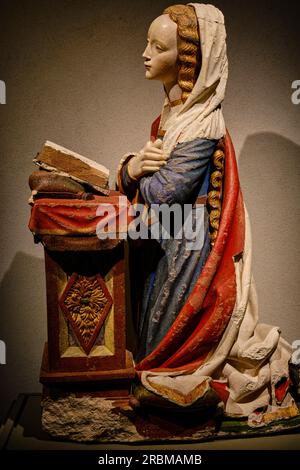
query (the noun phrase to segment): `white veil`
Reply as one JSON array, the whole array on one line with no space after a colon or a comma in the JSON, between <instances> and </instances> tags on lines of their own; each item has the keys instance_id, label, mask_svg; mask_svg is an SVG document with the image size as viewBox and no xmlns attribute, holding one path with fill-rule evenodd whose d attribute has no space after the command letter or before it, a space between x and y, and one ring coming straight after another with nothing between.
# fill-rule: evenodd
<instances>
[{"instance_id":1,"label":"white veil","mask_svg":"<svg viewBox=\"0 0 300 470\"><path fill-rule=\"evenodd\" d=\"M228 74L228 63L226 49L226 33L224 19L222 12L212 5L190 3L189 5L193 6L198 19L202 59L201 70L193 89L185 103L183 105L176 107L176 112L171 115L169 120L165 115L161 119L166 122L164 127L166 131L163 142L163 147L166 153L170 153L177 143L188 141L198 138L219 139L225 135L226 131L225 124L221 108L221 104L224 98ZM163 113L168 112L165 107Z\"/></svg>"}]
</instances>

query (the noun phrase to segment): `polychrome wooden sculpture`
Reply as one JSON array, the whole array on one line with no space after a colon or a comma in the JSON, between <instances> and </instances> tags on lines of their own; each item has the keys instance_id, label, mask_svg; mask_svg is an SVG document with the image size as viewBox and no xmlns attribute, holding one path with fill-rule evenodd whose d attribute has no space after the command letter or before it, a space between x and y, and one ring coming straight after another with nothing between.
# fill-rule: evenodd
<instances>
[{"instance_id":1,"label":"polychrome wooden sculpture","mask_svg":"<svg viewBox=\"0 0 300 470\"><path fill-rule=\"evenodd\" d=\"M133 203L140 202L150 209L152 205L193 204L192 225L201 216L197 235L203 242L195 249L190 248L187 238L158 238L155 247L148 245L151 261L148 272L144 255L142 267L134 266L133 278L139 280L144 273L141 297L136 308L139 334L136 370L142 385L135 387L135 397L141 403L167 407L171 404L186 409L204 405L209 392L217 396L226 416L247 418L250 426L261 426L278 419L296 416L299 410L289 392L290 379L288 370L291 348L281 337L279 328L259 323L256 295L251 266L251 238L249 221L241 193L234 150L230 137L226 129L221 106L224 97L228 73L224 19L222 13L212 5L190 4L170 7L150 25L147 46L143 54L147 78L161 80L166 96L161 116L152 125L151 139L139 153L126 155L121 160L118 171L118 187ZM142 250L147 253L147 240Z\"/></svg>"},{"instance_id":2,"label":"polychrome wooden sculpture","mask_svg":"<svg viewBox=\"0 0 300 470\"><path fill-rule=\"evenodd\" d=\"M97 239L97 226L101 219L98 209L108 204L116 209L117 219L121 219L119 192L107 191L101 196L87 190L78 177L76 164L76 180L71 183L60 174L52 179L49 175L34 174L30 182L39 189L33 196L30 229L45 248L47 285L48 341L44 354L40 380L44 385L43 415L44 427L54 436L78 440L137 441L147 439L204 439L218 435L220 414L225 424L226 417L249 418L242 431L267 425L279 419L289 418L296 429L300 424L298 407L289 392L290 381L288 367L292 348L280 337L279 328L259 323L255 289L251 269L251 237L249 223L240 188L234 149L224 121L221 105L224 98L228 72L224 19L222 13L212 5L190 4L169 7L150 25L147 46L143 54L147 78L161 80L166 96L162 112L152 125L150 141L137 153L124 155L118 167L118 190L129 198L122 208L128 220L128 207L139 203L146 211L166 205L170 208L190 208L187 230L176 232L173 225L166 237L157 217L146 217L147 230L156 235L154 240L130 240L130 279L133 311L137 329L137 348L134 368L131 357L125 347L125 284L123 228L119 226L114 238ZM233 432L225 427L220 430L223 436ZM61 184L68 196L59 194Z\"/></svg>"}]
</instances>

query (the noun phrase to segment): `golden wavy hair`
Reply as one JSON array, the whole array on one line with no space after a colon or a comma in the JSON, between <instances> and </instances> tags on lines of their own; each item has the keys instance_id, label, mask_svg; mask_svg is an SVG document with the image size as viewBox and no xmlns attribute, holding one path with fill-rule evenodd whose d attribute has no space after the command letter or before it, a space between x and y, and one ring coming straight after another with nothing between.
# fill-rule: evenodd
<instances>
[{"instance_id":1,"label":"golden wavy hair","mask_svg":"<svg viewBox=\"0 0 300 470\"><path fill-rule=\"evenodd\" d=\"M194 8L188 5L174 5L165 9L163 13L169 15L172 21L174 21L177 25L178 49L178 63L179 67L178 78L178 84L182 90L182 101L185 102L193 88L199 74L201 66L201 58L200 37L198 27L198 23Z\"/></svg>"}]
</instances>

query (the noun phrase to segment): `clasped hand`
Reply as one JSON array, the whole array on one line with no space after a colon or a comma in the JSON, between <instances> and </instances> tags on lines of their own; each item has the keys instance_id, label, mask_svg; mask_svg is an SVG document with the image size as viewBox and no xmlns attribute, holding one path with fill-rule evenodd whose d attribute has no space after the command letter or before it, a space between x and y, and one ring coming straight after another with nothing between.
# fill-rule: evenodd
<instances>
[{"instance_id":1,"label":"clasped hand","mask_svg":"<svg viewBox=\"0 0 300 470\"><path fill-rule=\"evenodd\" d=\"M158 171L161 167L165 165L168 158L168 156L163 153L162 146L162 142L159 138L154 142L148 141L141 151L131 158L128 165L128 173L132 178L137 179L143 176L148 173L152 173Z\"/></svg>"}]
</instances>

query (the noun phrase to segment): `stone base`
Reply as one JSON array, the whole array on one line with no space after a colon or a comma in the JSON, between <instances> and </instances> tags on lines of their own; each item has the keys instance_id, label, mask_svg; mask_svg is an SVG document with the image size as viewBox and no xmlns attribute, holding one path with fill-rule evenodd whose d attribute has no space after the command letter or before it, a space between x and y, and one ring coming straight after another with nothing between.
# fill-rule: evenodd
<instances>
[{"instance_id":1,"label":"stone base","mask_svg":"<svg viewBox=\"0 0 300 470\"><path fill-rule=\"evenodd\" d=\"M134 426L125 414L119 412L120 406L125 410L128 406L128 400L121 400L121 401L89 396L77 397L71 395L68 397L55 400L47 397L42 400L42 426L44 430L52 436L56 438L82 442L97 441L135 441L141 439Z\"/></svg>"},{"instance_id":2,"label":"stone base","mask_svg":"<svg viewBox=\"0 0 300 470\"><path fill-rule=\"evenodd\" d=\"M142 410L134 410L130 403L133 398L123 399L117 399L88 396L79 397L71 394L68 396L55 399L45 396L42 401L42 425L44 430L52 436L56 438L84 442L94 441L109 442L136 442L148 440L185 440L203 440L214 436L216 429L216 422L198 419L193 416L185 417L181 414L176 416L172 413L167 413L161 410L152 411Z\"/></svg>"},{"instance_id":3,"label":"stone base","mask_svg":"<svg viewBox=\"0 0 300 470\"><path fill-rule=\"evenodd\" d=\"M53 437L63 440L68 440L80 442L115 442L130 443L146 441L200 441L229 438L238 438L289 432L300 429L300 416L285 420L278 421L260 428L249 428L246 419L229 419L220 414L220 408L213 414L211 409L209 413L199 412L188 413L146 408L134 409L134 397L122 398L106 398L88 395L78 396L71 393L55 398L45 394L42 400L42 425L44 430Z\"/></svg>"}]
</instances>

